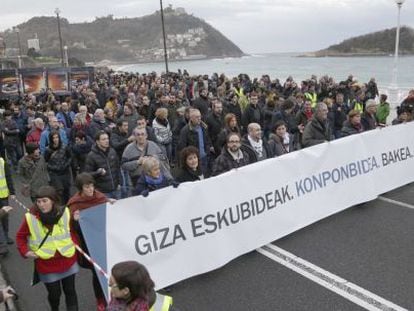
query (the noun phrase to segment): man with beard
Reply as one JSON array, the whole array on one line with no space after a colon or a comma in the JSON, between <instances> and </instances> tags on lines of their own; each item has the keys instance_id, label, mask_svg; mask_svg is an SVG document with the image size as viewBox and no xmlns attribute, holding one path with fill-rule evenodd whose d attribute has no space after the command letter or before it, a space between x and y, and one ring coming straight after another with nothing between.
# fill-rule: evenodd
<instances>
[{"instance_id":1,"label":"man with beard","mask_svg":"<svg viewBox=\"0 0 414 311\"><path fill-rule=\"evenodd\" d=\"M249 156L247 152L241 149L241 136L237 133L230 133L226 139L226 145L222 149L221 153L214 162L213 167L212 175L215 176L231 170L237 168L250 164Z\"/></svg>"}]
</instances>

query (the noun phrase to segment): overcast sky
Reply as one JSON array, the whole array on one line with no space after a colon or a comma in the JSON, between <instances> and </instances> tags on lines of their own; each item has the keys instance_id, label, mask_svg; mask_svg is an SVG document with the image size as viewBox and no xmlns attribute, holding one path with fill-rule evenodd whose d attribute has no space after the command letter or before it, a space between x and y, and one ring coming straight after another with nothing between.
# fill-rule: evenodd
<instances>
[{"instance_id":1,"label":"overcast sky","mask_svg":"<svg viewBox=\"0 0 414 311\"><path fill-rule=\"evenodd\" d=\"M324 48L350 37L397 26L397 7L394 0L168 0L163 0L164 6L171 4L175 7L183 7L190 13L205 20L220 31L247 53L312 51ZM1 0L0 7L0 32L26 21L34 16L52 16L57 6L61 11L61 16L68 19L72 23L77 22L92 21L96 18L112 14L116 17L137 17L150 14L159 9L159 0L153 0L27 0ZM414 27L414 0L408 0L404 3L401 13L401 24Z\"/></svg>"}]
</instances>

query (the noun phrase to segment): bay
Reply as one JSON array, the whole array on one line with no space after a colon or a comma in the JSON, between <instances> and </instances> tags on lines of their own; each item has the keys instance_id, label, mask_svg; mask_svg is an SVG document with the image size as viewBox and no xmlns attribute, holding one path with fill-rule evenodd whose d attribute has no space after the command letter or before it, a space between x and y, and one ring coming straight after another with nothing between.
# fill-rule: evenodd
<instances>
[{"instance_id":1,"label":"bay","mask_svg":"<svg viewBox=\"0 0 414 311\"><path fill-rule=\"evenodd\" d=\"M229 77L236 76L241 73L247 73L251 78L258 77L264 74L268 74L272 79L279 78L282 84L290 74L296 82L310 78L313 73L318 76L327 75L331 76L338 82L346 79L350 73L360 82L368 82L371 77L375 77L379 87L383 89L388 87L391 83L394 60L394 56L368 57L327 57L319 58L297 57L300 54L288 53L271 53L267 54L256 54L238 58L211 59L173 62L169 62L169 71L186 70L192 75L222 73ZM398 66L398 84L399 88L404 89L414 88L414 75L412 69L414 66L414 56L400 56ZM144 64L116 65L111 67L115 70L130 72L148 73L154 71L158 73L165 72L165 67L164 63L146 63Z\"/></svg>"}]
</instances>

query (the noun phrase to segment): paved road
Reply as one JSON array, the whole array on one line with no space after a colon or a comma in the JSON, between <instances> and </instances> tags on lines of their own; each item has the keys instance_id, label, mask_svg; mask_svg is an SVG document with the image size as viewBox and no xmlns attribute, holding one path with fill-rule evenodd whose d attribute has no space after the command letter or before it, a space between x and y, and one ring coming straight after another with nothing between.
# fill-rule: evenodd
<instances>
[{"instance_id":1,"label":"paved road","mask_svg":"<svg viewBox=\"0 0 414 311\"><path fill-rule=\"evenodd\" d=\"M407 310L414 310L414 296L412 292L414 285L414 225L414 210L379 199L354 207L318 222L273 243L275 245L305 260L353 283ZM225 311L240 310L244 311L279 310L287 311L292 310L365 310L362 307L291 270L256 252L251 252L233 261L221 269L183 281L173 286L172 295L178 308L182 311ZM18 306L22 310L41 311L48 310L46 300L46 292L41 283L35 287L29 286L32 269L32 262L21 258L13 248L11 254L1 262L5 275L21 295ZM77 286L81 310L95 310L89 272L82 270L77 279ZM414 205L414 183L384 195L388 198ZM23 216L23 211L19 210L12 215L11 230L15 232Z\"/></svg>"}]
</instances>

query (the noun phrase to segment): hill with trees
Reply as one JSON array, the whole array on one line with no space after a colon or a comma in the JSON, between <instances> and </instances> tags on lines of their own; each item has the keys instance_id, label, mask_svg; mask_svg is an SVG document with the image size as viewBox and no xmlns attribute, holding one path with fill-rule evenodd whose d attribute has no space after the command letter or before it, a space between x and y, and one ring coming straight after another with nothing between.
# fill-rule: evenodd
<instances>
[{"instance_id":1,"label":"hill with trees","mask_svg":"<svg viewBox=\"0 0 414 311\"><path fill-rule=\"evenodd\" d=\"M353 56L381 56L394 54L396 32L396 28L393 28L367 34L345 40L340 43L319 51L309 53L302 56L319 57ZM400 36L399 53L403 55L414 55L414 29L405 26L400 28Z\"/></svg>"},{"instance_id":2,"label":"hill with trees","mask_svg":"<svg viewBox=\"0 0 414 311\"><path fill-rule=\"evenodd\" d=\"M112 15L96 18L93 22L77 23L70 24L67 19L60 17L63 45L68 47L69 56L85 62L99 62L105 60L113 62L137 62L160 61L164 58L160 10L152 14L138 18L125 18L115 19ZM186 13L184 9L180 8L175 9L170 6L164 10L167 41L167 47L170 59L182 60L200 58L238 57L245 55L238 47L217 30L203 20ZM28 48L26 42L36 36L39 40L40 48L39 55L60 58L60 47L56 17L34 17L27 22L17 25L24 54L27 54ZM17 36L13 29L8 29L2 35L8 48L18 48Z\"/></svg>"}]
</instances>

